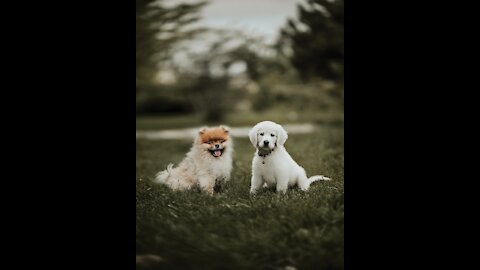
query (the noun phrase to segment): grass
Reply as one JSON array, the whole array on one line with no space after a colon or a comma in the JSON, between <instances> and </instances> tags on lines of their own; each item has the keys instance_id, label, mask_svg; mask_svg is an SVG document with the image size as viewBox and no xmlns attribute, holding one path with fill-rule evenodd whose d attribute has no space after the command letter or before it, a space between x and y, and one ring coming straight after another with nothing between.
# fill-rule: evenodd
<instances>
[{"instance_id":1,"label":"grass","mask_svg":"<svg viewBox=\"0 0 480 270\"><path fill-rule=\"evenodd\" d=\"M302 192L297 189L289 190L286 195L279 195L270 190L262 191L254 197L249 196L249 185L251 174L251 161L254 150L247 138L235 138L234 166L231 180L220 193L210 197L197 191L181 192L174 192L161 185L150 183L157 171L164 169L168 163L178 164L190 148L191 142L180 140L165 140L159 141L137 140L136 221L136 244L137 254L155 254L161 257L160 269L284 269L289 266L299 269L344 269L344 242L343 127L331 126L311 134L292 134L285 146L295 160L306 169L308 176L315 174L323 174L335 179L328 182L316 182L307 193Z\"/></svg>"}]
</instances>

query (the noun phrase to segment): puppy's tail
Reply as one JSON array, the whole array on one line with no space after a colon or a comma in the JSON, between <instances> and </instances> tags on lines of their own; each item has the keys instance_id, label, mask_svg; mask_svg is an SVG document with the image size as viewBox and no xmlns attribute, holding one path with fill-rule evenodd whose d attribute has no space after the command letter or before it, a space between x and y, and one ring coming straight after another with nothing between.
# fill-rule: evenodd
<instances>
[{"instance_id":1,"label":"puppy's tail","mask_svg":"<svg viewBox=\"0 0 480 270\"><path fill-rule=\"evenodd\" d=\"M164 184L170 175L173 167L173 165L171 162L167 167L167 169L158 173L157 174L154 181L156 183L160 183Z\"/></svg>"},{"instance_id":2,"label":"puppy's tail","mask_svg":"<svg viewBox=\"0 0 480 270\"><path fill-rule=\"evenodd\" d=\"M322 175L315 175L310 177L309 176L308 181L310 184L316 181L325 180L323 181L328 180L333 180L330 178L326 177Z\"/></svg>"}]
</instances>

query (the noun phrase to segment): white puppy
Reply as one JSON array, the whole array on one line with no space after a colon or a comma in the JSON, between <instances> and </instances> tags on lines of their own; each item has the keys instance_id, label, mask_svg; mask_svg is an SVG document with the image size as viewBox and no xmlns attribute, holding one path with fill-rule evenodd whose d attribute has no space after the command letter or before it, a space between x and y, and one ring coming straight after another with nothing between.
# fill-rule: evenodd
<instances>
[{"instance_id":1,"label":"white puppy","mask_svg":"<svg viewBox=\"0 0 480 270\"><path fill-rule=\"evenodd\" d=\"M295 162L283 146L288 137L287 133L281 125L270 121L264 121L257 124L250 130L249 135L250 141L256 149L255 155L252 162L252 176L250 193L255 194L257 190L263 186L271 186L276 185L277 192L286 193L287 189L292 186L297 185L300 189L304 191L308 190L312 182L320 180L332 180L324 176L318 175L312 176L308 179L304 169Z\"/></svg>"}]
</instances>

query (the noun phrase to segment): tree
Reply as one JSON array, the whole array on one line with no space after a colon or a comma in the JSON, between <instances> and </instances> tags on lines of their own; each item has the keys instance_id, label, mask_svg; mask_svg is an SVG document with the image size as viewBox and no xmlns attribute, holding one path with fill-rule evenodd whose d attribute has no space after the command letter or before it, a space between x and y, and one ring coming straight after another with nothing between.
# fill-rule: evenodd
<instances>
[{"instance_id":1,"label":"tree","mask_svg":"<svg viewBox=\"0 0 480 270\"><path fill-rule=\"evenodd\" d=\"M240 31L228 31L220 29L209 29L203 37L203 45L206 49L199 52L187 52L188 63L184 63L184 67L178 70L183 70L179 76L183 86L183 93L199 114L203 117L205 121L212 123L220 122L228 111L232 110L236 102L235 95L230 86L232 77L229 73L230 67L236 63L244 63L247 67L247 73L257 73L250 65L255 65L255 54L251 52L247 49L245 44L252 44Z\"/></svg>"},{"instance_id":2,"label":"tree","mask_svg":"<svg viewBox=\"0 0 480 270\"><path fill-rule=\"evenodd\" d=\"M280 42L284 51L290 47L291 53L286 52L293 66L299 73L302 79L307 80L313 77L322 77L328 79L339 81L343 81L344 41L344 0L308 0L305 5L297 4L298 16L297 20L288 19L286 26L281 31L281 35Z\"/></svg>"},{"instance_id":3,"label":"tree","mask_svg":"<svg viewBox=\"0 0 480 270\"><path fill-rule=\"evenodd\" d=\"M166 59L170 56L170 50L174 44L182 40L190 38L204 29L189 27L199 19L198 12L208 2L200 2L192 4L188 4L184 3L173 6L166 6L163 0L136 0L136 74L137 90L139 85L150 84L156 74L158 63Z\"/></svg>"}]
</instances>

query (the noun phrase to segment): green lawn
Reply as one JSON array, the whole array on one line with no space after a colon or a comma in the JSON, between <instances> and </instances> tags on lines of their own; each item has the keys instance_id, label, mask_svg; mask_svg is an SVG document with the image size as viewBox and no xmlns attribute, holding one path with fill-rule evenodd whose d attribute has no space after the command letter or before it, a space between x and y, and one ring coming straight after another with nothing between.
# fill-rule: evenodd
<instances>
[{"instance_id":1,"label":"green lawn","mask_svg":"<svg viewBox=\"0 0 480 270\"><path fill-rule=\"evenodd\" d=\"M155 254L163 258L159 269L283 269L287 266L292 266L298 269L343 269L344 249L344 218L343 127L336 125L319 128L315 133L304 135L291 134L286 144L287 149L295 160L306 169L308 175L323 174L335 180L327 182L317 182L312 185L310 191L305 193L295 189L288 191L286 195L277 195L274 191L268 190L261 192L254 197L249 196L249 186L251 174L251 161L254 150L247 138L235 138L234 166L231 180L224 188L222 192L211 197L195 191L183 192L173 192L163 186L150 183L157 171L164 169L170 161L177 165L189 149L192 142L180 140L165 140L159 141L137 140L136 221L136 254Z\"/></svg>"}]
</instances>

